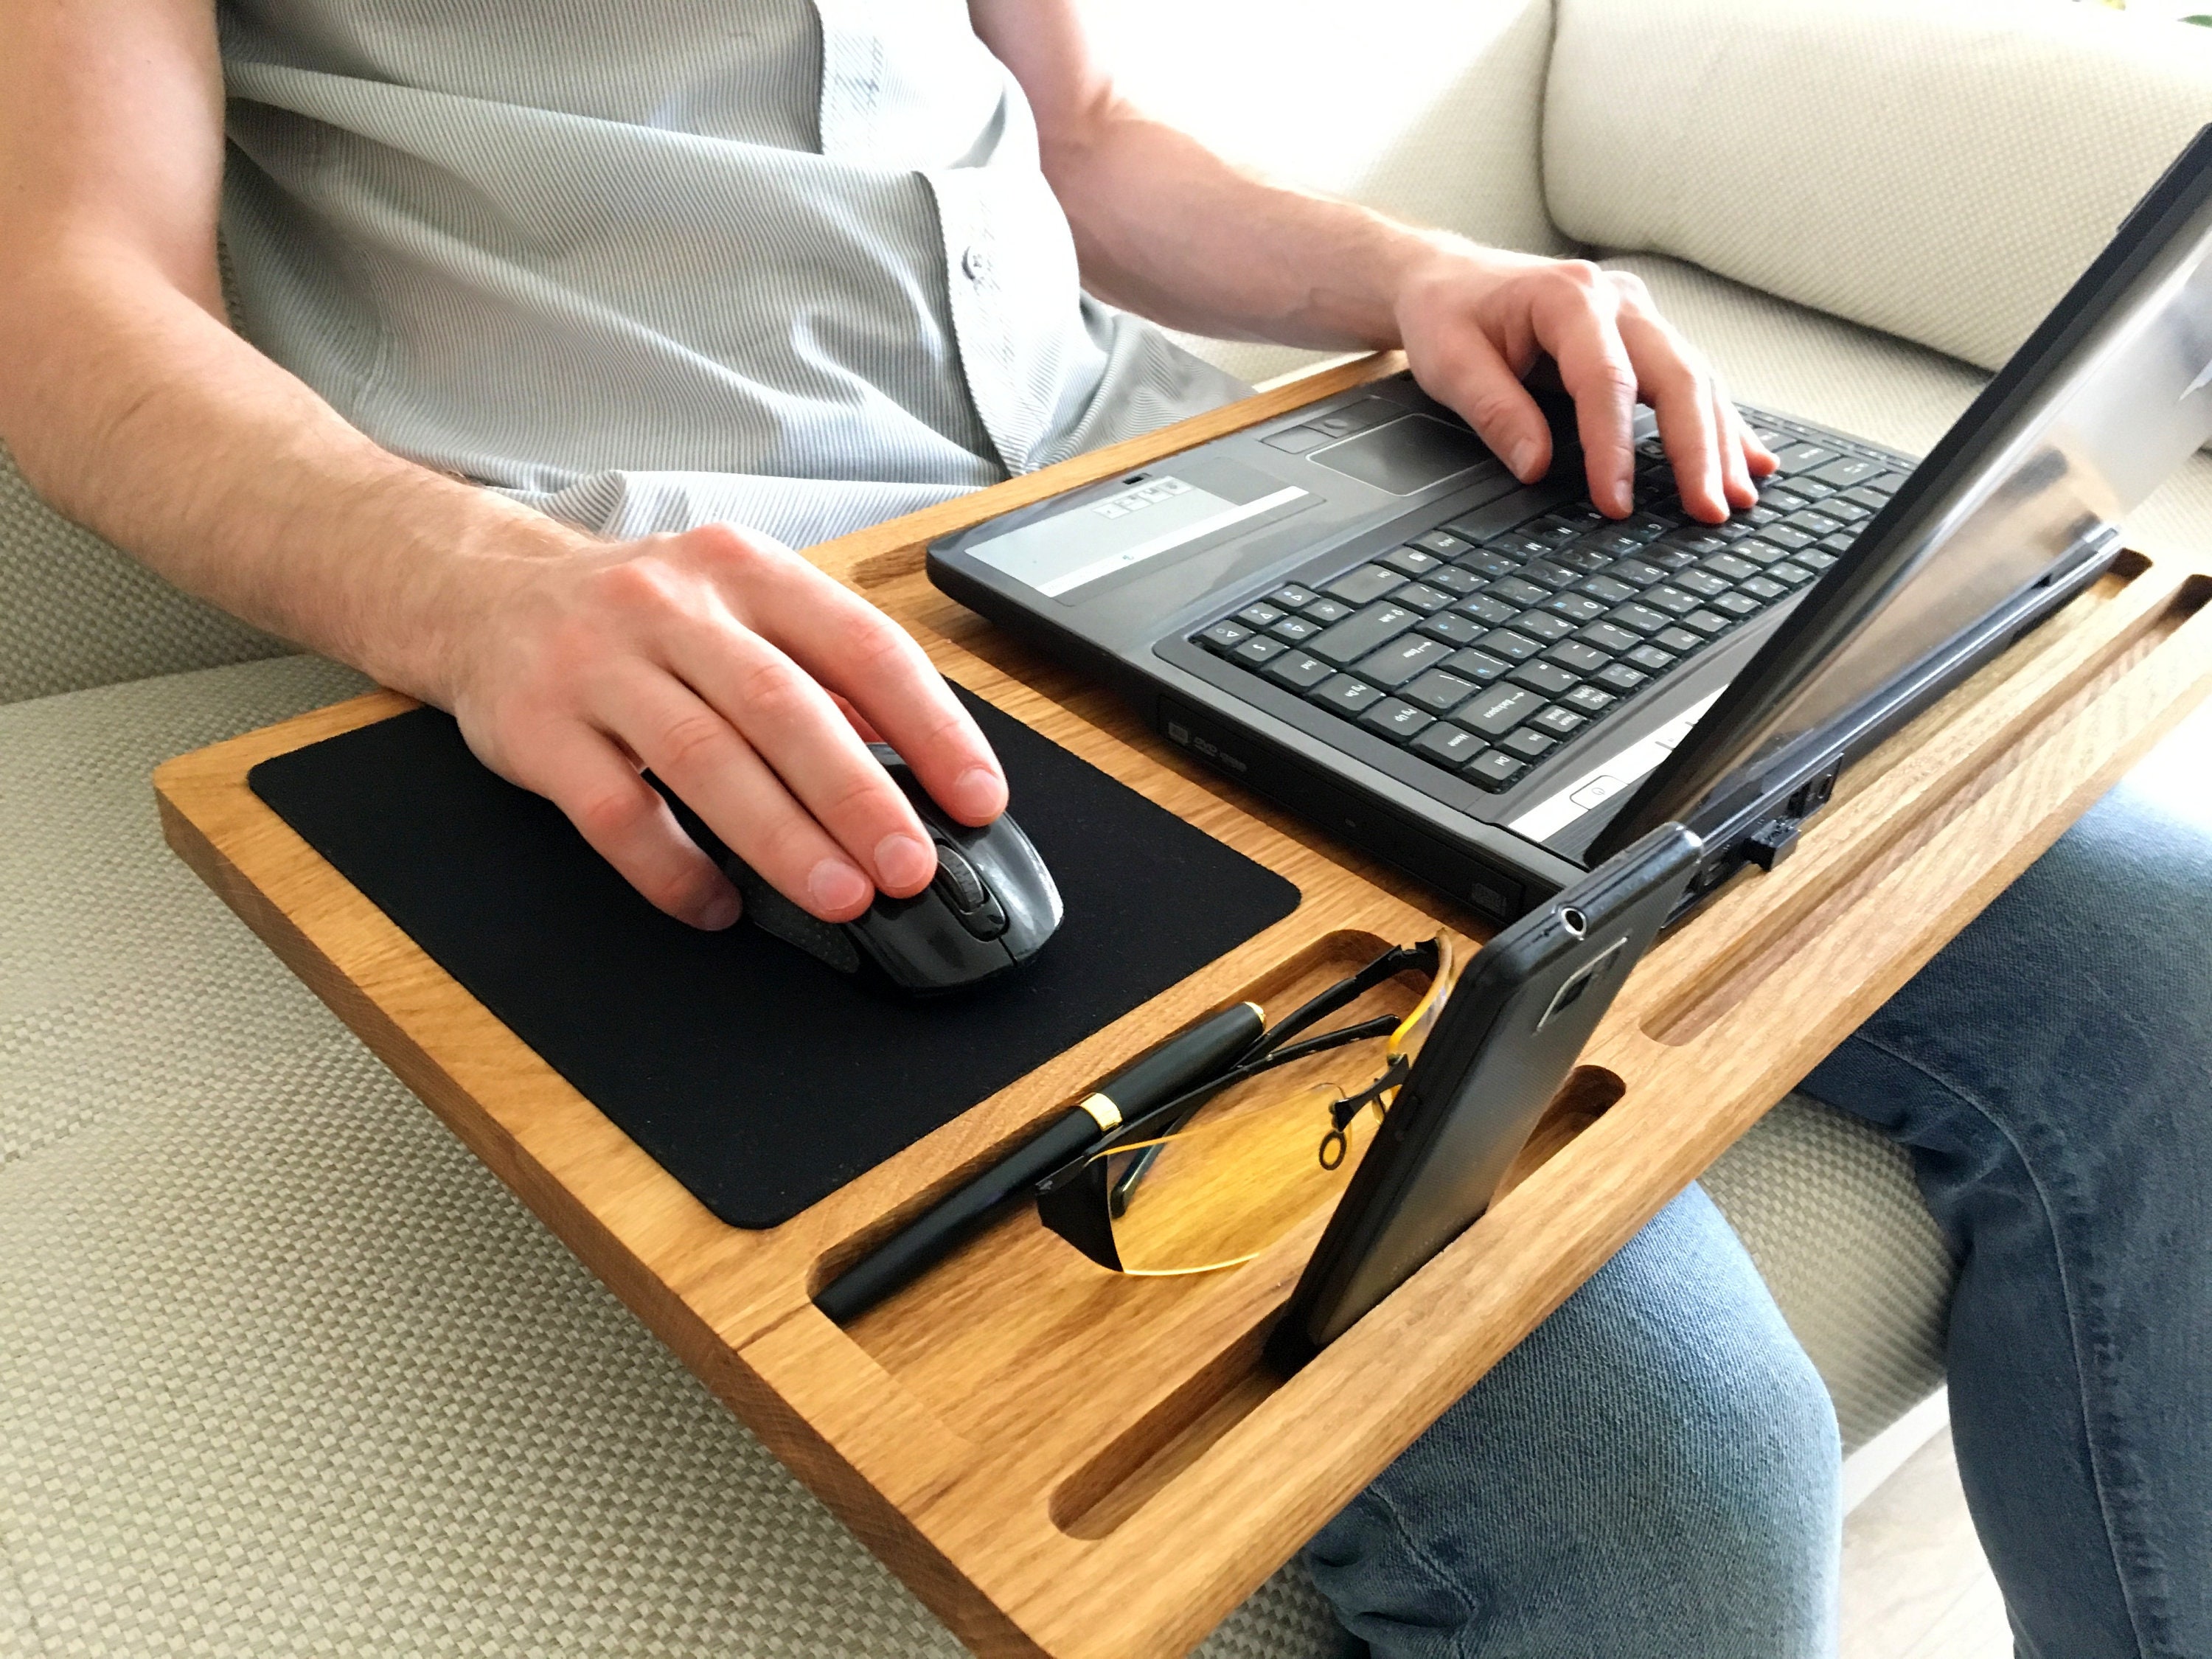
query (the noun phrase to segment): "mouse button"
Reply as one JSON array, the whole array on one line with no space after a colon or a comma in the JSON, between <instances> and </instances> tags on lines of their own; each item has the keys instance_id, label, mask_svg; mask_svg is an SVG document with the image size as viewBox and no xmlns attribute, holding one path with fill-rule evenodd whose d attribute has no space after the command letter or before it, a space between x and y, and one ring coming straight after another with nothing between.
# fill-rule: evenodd
<instances>
[{"instance_id":1,"label":"mouse button","mask_svg":"<svg viewBox=\"0 0 2212 1659\"><path fill-rule=\"evenodd\" d=\"M985 905L989 896L982 880L962 850L945 838L933 838L939 866L932 884L940 887L957 910L975 910Z\"/></svg>"}]
</instances>

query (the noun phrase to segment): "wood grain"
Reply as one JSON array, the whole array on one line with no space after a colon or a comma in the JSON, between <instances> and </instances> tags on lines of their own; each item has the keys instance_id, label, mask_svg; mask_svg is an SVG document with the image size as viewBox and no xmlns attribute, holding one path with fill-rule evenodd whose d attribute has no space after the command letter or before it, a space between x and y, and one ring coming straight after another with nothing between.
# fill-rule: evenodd
<instances>
[{"instance_id":1,"label":"wood grain","mask_svg":"<svg viewBox=\"0 0 2212 1659\"><path fill-rule=\"evenodd\" d=\"M1247 996L1281 1006L1376 946L1446 929L1473 945L1478 921L1165 748L1125 708L945 600L922 577L922 547L951 530L1168 453L1397 368L1382 357L1338 367L1224 410L815 549L811 557L900 618L954 679L1299 885L1294 915L777 1229L748 1233L720 1224L318 857L246 787L253 763L410 706L381 692L169 762L155 778L170 843L435 1112L979 1654L1122 1659L1184 1652L1952 935L2212 685L2211 580L2201 559L2138 556L1863 763L1777 872L1738 883L1640 966L1487 1215L1311 1365L1287 1380L1261 1370L1257 1347L1325 1218L1318 1212L1243 1267L1180 1280L1106 1275L1018 1213L845 1330L813 1309L810 1291L854 1253L1166 1033Z\"/></svg>"}]
</instances>

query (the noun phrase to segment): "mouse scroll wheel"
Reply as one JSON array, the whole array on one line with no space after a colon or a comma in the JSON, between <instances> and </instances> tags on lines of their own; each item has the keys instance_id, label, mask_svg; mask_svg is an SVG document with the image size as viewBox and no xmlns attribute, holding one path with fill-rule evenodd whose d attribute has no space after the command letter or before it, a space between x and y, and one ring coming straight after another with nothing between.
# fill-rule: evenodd
<instances>
[{"instance_id":1,"label":"mouse scroll wheel","mask_svg":"<svg viewBox=\"0 0 2212 1659\"><path fill-rule=\"evenodd\" d=\"M959 850L945 841L935 842L939 871L933 883L959 911L973 911L983 908L988 900L986 887L974 868Z\"/></svg>"}]
</instances>

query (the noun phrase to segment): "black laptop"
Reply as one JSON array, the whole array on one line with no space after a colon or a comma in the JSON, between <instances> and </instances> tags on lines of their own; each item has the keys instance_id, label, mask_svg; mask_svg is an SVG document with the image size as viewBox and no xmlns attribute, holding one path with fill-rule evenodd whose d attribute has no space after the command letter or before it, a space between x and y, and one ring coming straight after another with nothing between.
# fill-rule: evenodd
<instances>
[{"instance_id":1,"label":"black laptop","mask_svg":"<svg viewBox=\"0 0 2212 1659\"><path fill-rule=\"evenodd\" d=\"M1544 483L1523 487L1458 416L1399 375L965 531L931 547L929 574L945 592L1121 690L1174 744L1497 920L1516 918L1662 822L1691 824L1706 848L1686 908L1748 860L1771 868L1851 760L2095 580L2119 551L2118 522L2212 434L2212 127L2205 130L2135 210L2113 241L1924 460L1767 410L1743 412L1782 464L1753 508L1712 527L1684 513L1647 411L1641 417L1636 513L1616 522L1590 506L1568 410L1553 407L1558 462Z\"/></svg>"}]
</instances>

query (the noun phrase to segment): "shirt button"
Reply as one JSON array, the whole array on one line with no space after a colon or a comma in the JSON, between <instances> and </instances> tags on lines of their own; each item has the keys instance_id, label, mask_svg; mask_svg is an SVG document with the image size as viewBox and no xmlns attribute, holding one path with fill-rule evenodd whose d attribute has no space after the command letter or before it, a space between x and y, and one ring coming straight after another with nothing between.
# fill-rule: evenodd
<instances>
[{"instance_id":1,"label":"shirt button","mask_svg":"<svg viewBox=\"0 0 2212 1659\"><path fill-rule=\"evenodd\" d=\"M987 253L980 247L971 246L963 254L961 264L963 271L970 281L981 282L988 276L990 270L990 261Z\"/></svg>"}]
</instances>

